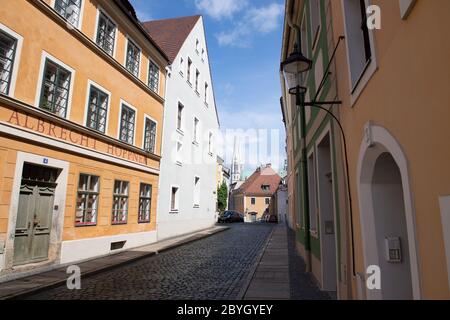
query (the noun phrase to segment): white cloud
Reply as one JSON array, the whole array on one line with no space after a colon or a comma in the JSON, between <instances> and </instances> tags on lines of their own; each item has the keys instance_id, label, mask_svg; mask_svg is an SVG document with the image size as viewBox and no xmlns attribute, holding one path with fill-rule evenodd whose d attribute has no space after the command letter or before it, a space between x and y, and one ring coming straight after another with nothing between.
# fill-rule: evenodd
<instances>
[{"instance_id":1,"label":"white cloud","mask_svg":"<svg viewBox=\"0 0 450 320\"><path fill-rule=\"evenodd\" d=\"M223 18L230 18L236 13L244 8L247 4L247 0L195 0L195 4L197 8L213 18L219 20Z\"/></svg>"},{"instance_id":2,"label":"white cloud","mask_svg":"<svg viewBox=\"0 0 450 320\"><path fill-rule=\"evenodd\" d=\"M222 32L217 35L216 36L220 46L249 47L251 41L250 39L252 35L269 33L273 31L278 27L279 19L282 15L284 10L284 6L277 3L272 3L270 5L258 8L249 8L244 16L243 21L238 23L230 30Z\"/></svg>"}]
</instances>

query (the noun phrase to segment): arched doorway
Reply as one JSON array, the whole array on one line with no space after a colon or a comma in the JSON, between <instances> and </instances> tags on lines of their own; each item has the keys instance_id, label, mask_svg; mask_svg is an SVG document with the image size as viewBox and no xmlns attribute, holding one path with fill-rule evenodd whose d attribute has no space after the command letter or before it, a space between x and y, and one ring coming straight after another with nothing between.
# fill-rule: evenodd
<instances>
[{"instance_id":1,"label":"arched doorway","mask_svg":"<svg viewBox=\"0 0 450 320\"><path fill-rule=\"evenodd\" d=\"M420 299L420 287L417 257L414 215L409 179L407 160L398 143L387 130L381 127L368 125L366 129L366 137L360 151L360 156L358 166L358 189L365 267L373 265L379 266L381 270L381 290L367 290L366 295L368 299Z\"/></svg>"}]
</instances>

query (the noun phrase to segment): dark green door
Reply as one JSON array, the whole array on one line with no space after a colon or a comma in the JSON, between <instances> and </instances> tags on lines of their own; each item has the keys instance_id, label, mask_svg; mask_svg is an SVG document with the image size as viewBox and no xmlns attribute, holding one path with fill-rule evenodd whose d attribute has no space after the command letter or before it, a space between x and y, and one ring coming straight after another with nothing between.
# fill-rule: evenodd
<instances>
[{"instance_id":1,"label":"dark green door","mask_svg":"<svg viewBox=\"0 0 450 320\"><path fill-rule=\"evenodd\" d=\"M14 245L14 265L20 265L47 260L48 256L54 199L58 170L56 169L28 164L24 164L19 200Z\"/></svg>"}]
</instances>

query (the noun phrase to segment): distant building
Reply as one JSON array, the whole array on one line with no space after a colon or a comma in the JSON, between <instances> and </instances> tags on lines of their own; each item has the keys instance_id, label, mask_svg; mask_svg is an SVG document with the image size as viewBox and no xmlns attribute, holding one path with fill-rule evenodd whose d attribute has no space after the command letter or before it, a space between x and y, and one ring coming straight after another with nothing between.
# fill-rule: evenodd
<instances>
[{"instance_id":1,"label":"distant building","mask_svg":"<svg viewBox=\"0 0 450 320\"><path fill-rule=\"evenodd\" d=\"M216 172L217 184L217 188L220 188L225 181L228 191L230 187L231 170L224 165L224 161L221 157L217 156L217 165ZM228 208L229 197L227 197L227 203L225 207L225 209L229 209ZM218 209L218 201L217 204L216 211L220 211Z\"/></svg>"},{"instance_id":2,"label":"distant building","mask_svg":"<svg viewBox=\"0 0 450 320\"><path fill-rule=\"evenodd\" d=\"M245 214L246 221L253 221L261 218L265 212L270 206L272 196L276 192L282 178L272 168L270 164L269 164L264 167L259 167L239 188L235 188L232 192L233 206L234 210Z\"/></svg>"},{"instance_id":3,"label":"distant building","mask_svg":"<svg viewBox=\"0 0 450 320\"><path fill-rule=\"evenodd\" d=\"M239 137L235 137L234 145L233 158L232 166L231 171L231 183L233 184L235 183L243 180L243 164L241 152L241 148L240 141Z\"/></svg>"}]
</instances>

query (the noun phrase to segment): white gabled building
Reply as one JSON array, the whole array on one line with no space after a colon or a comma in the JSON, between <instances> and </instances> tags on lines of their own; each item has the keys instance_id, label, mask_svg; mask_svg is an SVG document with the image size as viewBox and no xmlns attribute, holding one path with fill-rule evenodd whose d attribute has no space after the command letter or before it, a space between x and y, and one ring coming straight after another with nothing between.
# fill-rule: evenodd
<instances>
[{"instance_id":1,"label":"white gabled building","mask_svg":"<svg viewBox=\"0 0 450 320\"><path fill-rule=\"evenodd\" d=\"M192 232L213 226L216 221L216 211L217 191L215 138L218 134L219 124L214 95L203 20L202 16L194 16L146 22L143 25L170 59L170 63L166 85L161 169L157 215L158 240Z\"/></svg>"}]
</instances>

